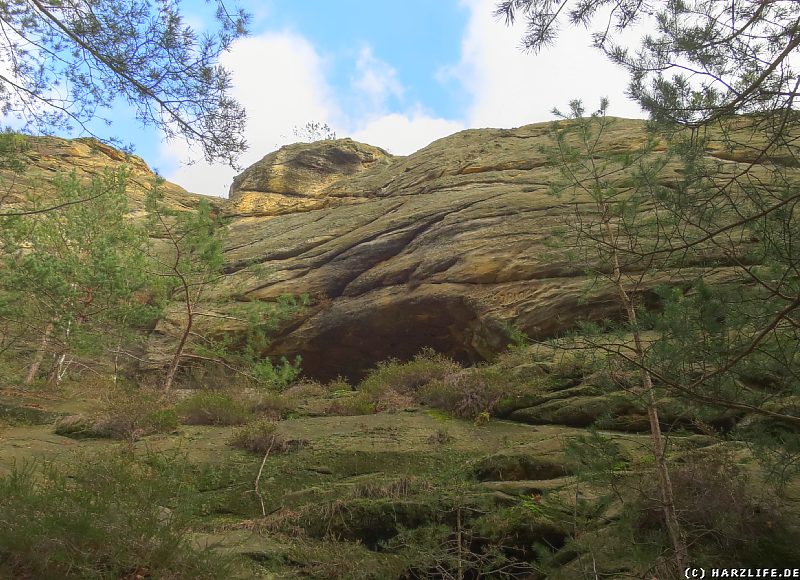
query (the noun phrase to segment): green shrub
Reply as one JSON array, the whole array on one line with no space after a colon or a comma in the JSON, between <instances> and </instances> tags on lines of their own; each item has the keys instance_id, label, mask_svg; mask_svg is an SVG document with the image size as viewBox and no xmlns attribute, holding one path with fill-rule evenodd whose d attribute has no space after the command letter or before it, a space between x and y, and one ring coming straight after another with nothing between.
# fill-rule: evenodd
<instances>
[{"instance_id":1,"label":"green shrub","mask_svg":"<svg viewBox=\"0 0 800 580\"><path fill-rule=\"evenodd\" d=\"M443 379L447 376L461 370L460 364L430 349L426 349L407 362L400 362L394 359L379 363L358 386L358 390L364 392L376 395L387 390L391 390L403 395L412 395L432 381Z\"/></svg>"},{"instance_id":2,"label":"green shrub","mask_svg":"<svg viewBox=\"0 0 800 580\"><path fill-rule=\"evenodd\" d=\"M431 382L419 391L417 399L429 406L446 411L456 416L473 420L485 413L492 414L498 404L504 397L509 396L511 389L505 382L495 378L491 370L487 368L466 369Z\"/></svg>"},{"instance_id":3,"label":"green shrub","mask_svg":"<svg viewBox=\"0 0 800 580\"><path fill-rule=\"evenodd\" d=\"M226 393L211 391L202 391L184 400L177 406L177 410L184 424L197 425L238 425L246 423L251 418L252 414L245 402L236 399Z\"/></svg>"},{"instance_id":4,"label":"green shrub","mask_svg":"<svg viewBox=\"0 0 800 580\"><path fill-rule=\"evenodd\" d=\"M269 387L280 389L284 389L290 386L299 376L301 372L301 359L298 355L293 362L289 361L286 357L282 357L277 364L273 364L270 359L265 358L253 366L251 373L259 384Z\"/></svg>"},{"instance_id":5,"label":"green shrub","mask_svg":"<svg viewBox=\"0 0 800 580\"><path fill-rule=\"evenodd\" d=\"M710 450L701 451L681 464L673 465L671 469L672 486L675 494L675 503L683 529L691 543L693 560L700 565L712 565L722 553L727 555L730 565L757 566L761 562L770 562L773 567L800 567L800 553L796 550L800 542L800 528L777 496L766 486L756 485L730 454L717 447ZM652 480L645 481L634 512L634 534L661 534L663 545L668 545L661 506Z\"/></svg>"},{"instance_id":6,"label":"green shrub","mask_svg":"<svg viewBox=\"0 0 800 580\"><path fill-rule=\"evenodd\" d=\"M378 412L376 405L369 397L363 394L352 396L340 397L331 401L324 412L328 415L339 416L345 416L368 415Z\"/></svg>"},{"instance_id":7,"label":"green shrub","mask_svg":"<svg viewBox=\"0 0 800 580\"><path fill-rule=\"evenodd\" d=\"M29 465L16 469L0 480L0 577L27 578L231 578L231 559L214 551L193 549L188 531L197 513L197 492L186 464L162 457L150 456L142 458L116 451L70 461L71 468L46 465L41 470Z\"/></svg>"},{"instance_id":8,"label":"green shrub","mask_svg":"<svg viewBox=\"0 0 800 580\"><path fill-rule=\"evenodd\" d=\"M284 453L295 447L302 446L302 442L289 442L277 433L276 422L266 419L262 419L249 424L236 431L229 443L235 447L261 455L265 454L269 450L270 454Z\"/></svg>"},{"instance_id":9,"label":"green shrub","mask_svg":"<svg viewBox=\"0 0 800 580\"><path fill-rule=\"evenodd\" d=\"M93 437L126 440L135 440L141 437L157 433L166 433L174 431L179 424L177 414L168 402L163 399L162 393L149 389L119 389L111 393L106 404L106 410L95 416L74 416L65 418L57 423L55 433L75 438Z\"/></svg>"},{"instance_id":10,"label":"green shrub","mask_svg":"<svg viewBox=\"0 0 800 580\"><path fill-rule=\"evenodd\" d=\"M266 417L272 419L282 419L287 417L297 410L297 401L286 394L276 393L260 393L255 398L251 406L252 411L257 415Z\"/></svg>"}]
</instances>

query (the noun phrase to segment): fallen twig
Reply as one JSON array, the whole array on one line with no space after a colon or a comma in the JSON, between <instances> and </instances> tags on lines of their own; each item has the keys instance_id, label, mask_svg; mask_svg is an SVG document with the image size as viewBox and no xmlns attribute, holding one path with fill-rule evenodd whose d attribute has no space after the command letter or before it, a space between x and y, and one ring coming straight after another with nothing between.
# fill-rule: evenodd
<instances>
[{"instance_id":1,"label":"fallen twig","mask_svg":"<svg viewBox=\"0 0 800 580\"><path fill-rule=\"evenodd\" d=\"M261 507L262 514L263 518L267 516L263 497L259 489L260 485L260 479L267 459L273 447L275 440L275 436L272 436L270 444L264 456L259 469L256 479L255 478L254 490L259 499Z\"/></svg>"}]
</instances>

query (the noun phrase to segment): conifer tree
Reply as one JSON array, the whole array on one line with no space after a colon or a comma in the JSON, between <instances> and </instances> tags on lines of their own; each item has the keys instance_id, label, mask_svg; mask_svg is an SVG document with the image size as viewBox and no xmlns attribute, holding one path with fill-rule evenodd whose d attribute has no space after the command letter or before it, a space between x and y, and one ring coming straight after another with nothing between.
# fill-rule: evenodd
<instances>
[{"instance_id":1,"label":"conifer tree","mask_svg":"<svg viewBox=\"0 0 800 580\"><path fill-rule=\"evenodd\" d=\"M145 0L9 0L0 3L0 57L5 66L0 78L0 107L4 115L18 120L26 131L45 133L75 129L108 140L110 136L98 134L98 121L111 125L111 109L121 100L132 108L138 121L158 129L168 138L179 137L199 146L208 161L220 160L232 165L246 146L242 133L247 119L243 107L230 95L231 81L230 72L217 64L218 57L238 38L246 34L249 15L219 0L215 1L217 26L200 33L186 23L180 0L166 0L153 3Z\"/></svg>"},{"instance_id":2,"label":"conifer tree","mask_svg":"<svg viewBox=\"0 0 800 580\"><path fill-rule=\"evenodd\" d=\"M625 214L648 224L649 231L630 231L614 245L628 268L658 276L665 284L652 290L658 295L659 312L637 309L637 320L651 327L654 337L645 354L616 347L615 355L649 375L652 381L693 408L694 419L702 420L703 409L727 409L734 421L749 416L733 436L767 444L757 456L777 455L783 480L791 476L800 456L800 415L797 408L800 344L798 318L800 303L797 205L800 121L797 104L800 86L795 60L800 53L800 14L795 1L693 0L644 3L637 0L509 0L498 3L496 14L510 22L524 20L523 46L534 53L556 43L559 30L566 25L592 29L592 44L630 74L629 94L650 116L649 128L666 150L663 154L676 166L666 187L646 186L646 205L625 202L615 211L625 224ZM608 239L581 227L587 245L608 252ZM639 39L632 39L629 30L643 31Z\"/></svg>"},{"instance_id":3,"label":"conifer tree","mask_svg":"<svg viewBox=\"0 0 800 580\"><path fill-rule=\"evenodd\" d=\"M48 357L53 357L48 382L56 386L79 355L101 353L114 333L129 324L134 324L153 314L149 307L137 300L137 292L147 284L144 262L145 231L127 218L126 175L124 170L107 173L88 184L80 182L75 174L56 177L56 204L63 206L57 211L37 212L40 201L32 200L27 213L3 219L2 287L0 291L5 301L2 314L4 334L16 333L36 343L25 380L28 385L35 380Z\"/></svg>"},{"instance_id":4,"label":"conifer tree","mask_svg":"<svg viewBox=\"0 0 800 580\"><path fill-rule=\"evenodd\" d=\"M683 570L688 562L688 550L676 508L667 456L667 441L662 433L660 401L649 365L649 342L645 338L639 319L639 296L651 287L656 264L637 255L638 251L659 248L659 227L644 210L651 196L659 191L655 179L663 162L651 162L647 159L653 143L646 145L634 155L617 155L601 150L602 138L614 122L605 115L608 102L602 102L599 110L589 117L584 117L584 109L579 101L572 101L569 114L556 113L565 120L554 125L551 132L555 147L548 152L562 174L562 181L553 185L554 194L575 206L574 240L565 243L572 248L571 259L591 275L593 284L607 284L618 301L622 319L621 334L589 338L589 344L605 352L610 376L618 375L616 356L623 352L638 374L638 385L628 390L646 411L660 499L676 569Z\"/></svg>"},{"instance_id":5,"label":"conifer tree","mask_svg":"<svg viewBox=\"0 0 800 580\"><path fill-rule=\"evenodd\" d=\"M175 211L165 205L162 193L157 183L148 194L146 205L149 215L151 235L163 242L163 247L149 251L150 260L156 264L156 274L164 281L168 299L179 303L183 312L180 334L165 375L164 390L168 391L172 388L178 369L189 345L199 305L208 291L222 276L221 268L223 263L221 225L209 202L203 199L194 211Z\"/></svg>"},{"instance_id":6,"label":"conifer tree","mask_svg":"<svg viewBox=\"0 0 800 580\"><path fill-rule=\"evenodd\" d=\"M630 73L629 93L651 117L650 128L662 138L672 161L680 165L679 176L652 201L658 204L660 219L671 229L661 231L659 248L630 248L631 256L677 267L703 264L711 267L706 279L727 271L727 283L708 284L696 279L687 287L663 289L661 297L671 318L660 320L661 368L650 368L658 380L689 399L775 420L796 429L800 424L800 412L776 399L787 400L798 394L800 344L797 321L800 307L798 236L800 225L794 214L799 198L796 168L800 163L800 114L797 103L800 87L795 58L800 55L800 18L795 1L689 0L679 2L510 0L498 4L496 13L511 23L520 18L527 23L522 45L534 52L557 42L558 31L565 25L593 27L593 45ZM649 33L623 44L620 34L636 25Z\"/></svg>"},{"instance_id":7,"label":"conifer tree","mask_svg":"<svg viewBox=\"0 0 800 580\"><path fill-rule=\"evenodd\" d=\"M155 269L154 273L163 281L167 306L174 309L179 325L177 341L172 349L164 380L164 390L169 391L173 386L179 369L186 360L222 366L230 372L257 383L281 387L291 382L299 373L300 357L292 362L285 358L276 363L264 356L271 332L282 322L307 306L308 296L291 297L283 296L273 302L252 301L235 304L218 305L223 312L215 312L213 290L225 280L223 252L225 229L216 211L207 200L203 200L192 210L179 210L168 207L156 182L148 195L146 205L149 213L150 231L155 243L150 245L149 258ZM197 319L222 319L239 328L238 332L214 332L198 327Z\"/></svg>"}]
</instances>

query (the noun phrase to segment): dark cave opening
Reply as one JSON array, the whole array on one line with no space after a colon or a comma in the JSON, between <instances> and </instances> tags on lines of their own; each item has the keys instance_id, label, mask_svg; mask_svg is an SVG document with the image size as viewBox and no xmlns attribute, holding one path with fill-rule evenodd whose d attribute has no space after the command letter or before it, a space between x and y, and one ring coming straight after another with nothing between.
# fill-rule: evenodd
<instances>
[{"instance_id":1,"label":"dark cave opening","mask_svg":"<svg viewBox=\"0 0 800 580\"><path fill-rule=\"evenodd\" d=\"M438 296L371 304L366 308L335 309L319 316L316 333L301 354L304 376L323 382L340 376L353 383L360 381L378 362L392 358L403 361L411 359L424 348L430 348L448 356L465 366L485 361L504 349L510 342L507 330L501 323L481 319L463 298Z\"/></svg>"}]
</instances>

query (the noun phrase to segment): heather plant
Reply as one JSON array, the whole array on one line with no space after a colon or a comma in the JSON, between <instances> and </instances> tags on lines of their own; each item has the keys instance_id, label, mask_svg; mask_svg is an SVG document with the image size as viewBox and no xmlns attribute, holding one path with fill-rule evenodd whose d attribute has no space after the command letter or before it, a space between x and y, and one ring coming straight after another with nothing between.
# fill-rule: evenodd
<instances>
[{"instance_id":1,"label":"heather plant","mask_svg":"<svg viewBox=\"0 0 800 580\"><path fill-rule=\"evenodd\" d=\"M75 438L95 437L134 441L145 436L158 433L170 433L178 427L178 415L170 402L164 399L161 393L146 388L116 388L105 397L104 409L96 415L67 417L57 423L55 433Z\"/></svg>"},{"instance_id":2,"label":"heather plant","mask_svg":"<svg viewBox=\"0 0 800 580\"><path fill-rule=\"evenodd\" d=\"M372 394L376 394L382 391L391 390L399 394L412 396L422 387L434 380L441 380L446 376L461 369L460 365L447 357L430 349L426 349L419 353L411 361L401 362L393 359L379 363L357 387L359 391Z\"/></svg>"},{"instance_id":3,"label":"heather plant","mask_svg":"<svg viewBox=\"0 0 800 580\"><path fill-rule=\"evenodd\" d=\"M64 466L28 464L19 466L0 480L0 576L18 578L131 578L141 577L221 579L231 577L231 558L210 549L197 549L190 540L190 527L200 511L197 486L198 474L191 466L179 458L150 455L142 457L115 451L83 457Z\"/></svg>"},{"instance_id":4,"label":"heather plant","mask_svg":"<svg viewBox=\"0 0 800 580\"><path fill-rule=\"evenodd\" d=\"M277 454L287 452L293 447L288 441L277 432L277 427L275 421L268 419L261 419L244 426L237 430L230 440L230 445L262 456L268 452Z\"/></svg>"},{"instance_id":5,"label":"heather plant","mask_svg":"<svg viewBox=\"0 0 800 580\"><path fill-rule=\"evenodd\" d=\"M506 394L505 390L491 380L484 369L466 369L447 376L440 380L431 381L420 390L417 397L424 404L447 412L458 417L474 420L483 413L491 414L497 404Z\"/></svg>"},{"instance_id":6,"label":"heather plant","mask_svg":"<svg viewBox=\"0 0 800 580\"><path fill-rule=\"evenodd\" d=\"M183 400L176 406L176 410L184 424L195 425L240 425L246 423L252 416L252 411L244 400L235 397L228 393L217 391L201 391Z\"/></svg>"}]
</instances>

